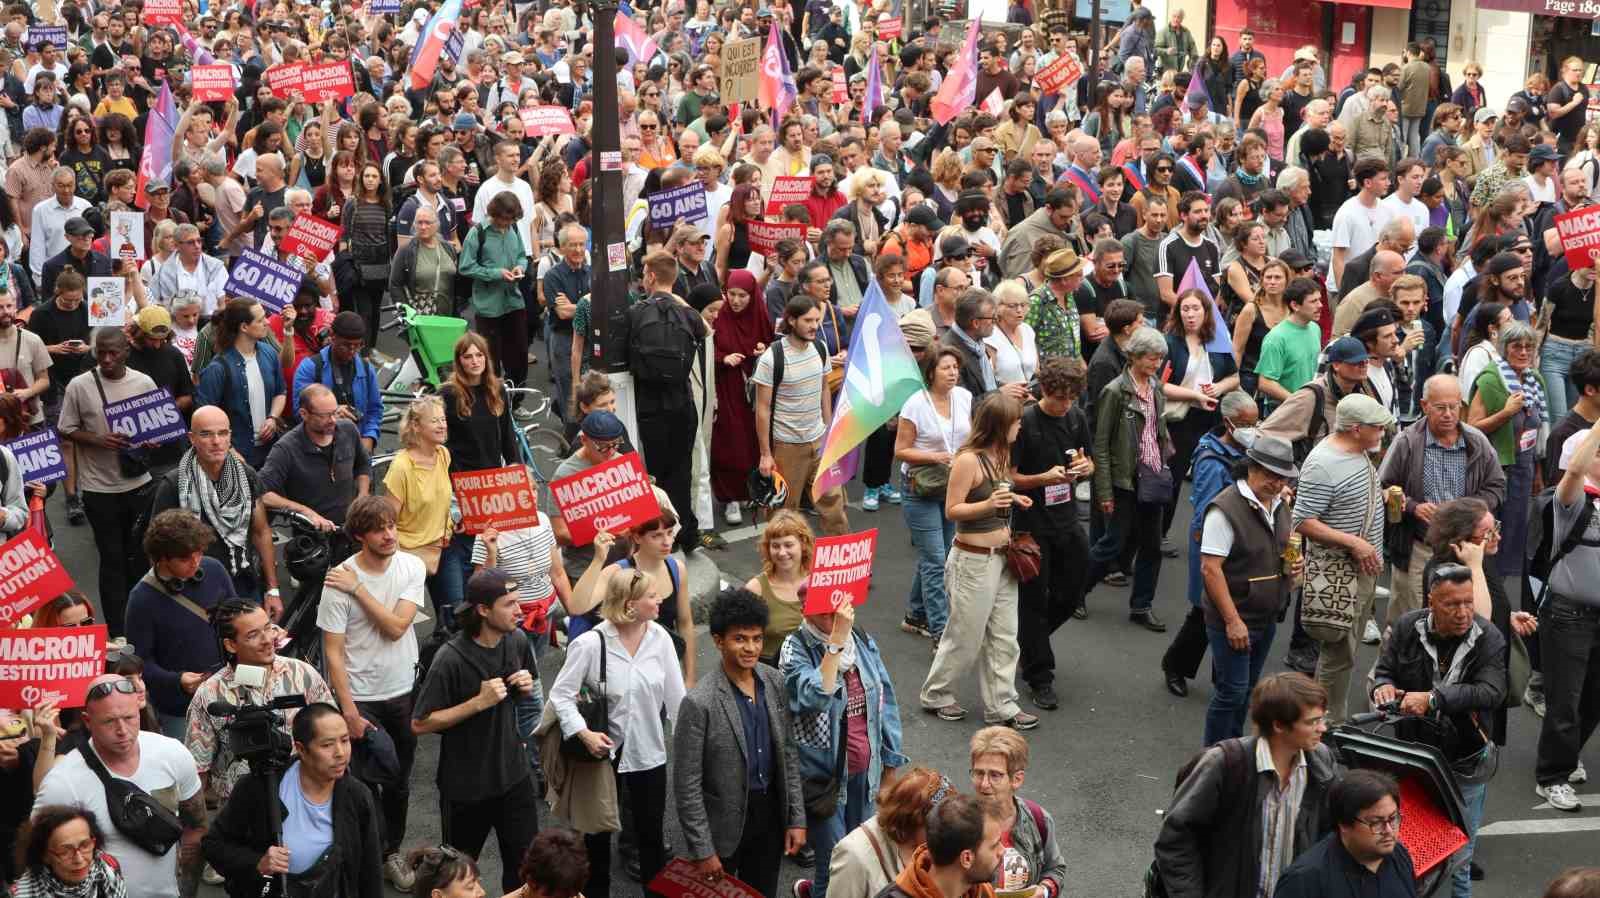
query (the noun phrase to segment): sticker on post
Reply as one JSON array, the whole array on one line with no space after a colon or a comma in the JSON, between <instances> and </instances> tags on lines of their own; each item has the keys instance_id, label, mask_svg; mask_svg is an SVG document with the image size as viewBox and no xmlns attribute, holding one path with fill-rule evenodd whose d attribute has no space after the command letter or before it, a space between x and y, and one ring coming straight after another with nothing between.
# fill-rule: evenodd
<instances>
[{"instance_id":1,"label":"sticker on post","mask_svg":"<svg viewBox=\"0 0 1600 898\"><path fill-rule=\"evenodd\" d=\"M616 242L607 245L607 251L608 271L613 272L626 271L628 267L626 243Z\"/></svg>"}]
</instances>

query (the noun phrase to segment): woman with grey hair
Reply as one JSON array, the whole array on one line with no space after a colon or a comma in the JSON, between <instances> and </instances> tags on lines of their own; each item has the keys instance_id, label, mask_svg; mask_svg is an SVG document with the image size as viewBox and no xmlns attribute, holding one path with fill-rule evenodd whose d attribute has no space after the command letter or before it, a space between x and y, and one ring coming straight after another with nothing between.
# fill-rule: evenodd
<instances>
[{"instance_id":1,"label":"woman with grey hair","mask_svg":"<svg viewBox=\"0 0 1600 898\"><path fill-rule=\"evenodd\" d=\"M1267 78L1262 81L1259 93L1262 103L1252 114L1248 123L1248 129L1260 128L1266 133L1268 154L1275 168L1281 165L1284 159L1285 142L1286 132L1282 102L1284 98L1284 90L1280 80L1273 78Z\"/></svg>"},{"instance_id":2,"label":"woman with grey hair","mask_svg":"<svg viewBox=\"0 0 1600 898\"><path fill-rule=\"evenodd\" d=\"M1536 457L1550 427L1545 383L1535 364L1538 334L1526 323L1513 320L1499 327L1497 364L1486 366L1476 378L1465 422L1484 432L1494 446L1506 475L1506 496L1499 515L1503 525L1502 548L1496 558L1500 577L1521 576L1524 565L1524 551L1528 533L1528 507L1536 487Z\"/></svg>"},{"instance_id":3,"label":"woman with grey hair","mask_svg":"<svg viewBox=\"0 0 1600 898\"><path fill-rule=\"evenodd\" d=\"M1095 404L1093 500L1105 519L1107 528L1091 549L1086 589L1090 589L1120 562L1120 569L1133 571L1129 620L1155 632L1165 632L1167 626L1154 614L1153 605L1161 560L1162 524L1166 505L1177 488L1167 462L1174 450L1164 417L1165 404L1159 371L1169 351L1165 337L1153 327L1139 327L1123 348L1126 361L1122 373L1103 389Z\"/></svg>"}]
</instances>

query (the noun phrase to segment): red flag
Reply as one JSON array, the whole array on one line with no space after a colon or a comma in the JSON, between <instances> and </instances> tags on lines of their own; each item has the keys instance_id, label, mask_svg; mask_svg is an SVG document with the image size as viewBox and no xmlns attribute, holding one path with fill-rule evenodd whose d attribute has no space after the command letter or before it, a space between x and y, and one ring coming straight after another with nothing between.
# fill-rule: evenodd
<instances>
[{"instance_id":1,"label":"red flag","mask_svg":"<svg viewBox=\"0 0 1600 898\"><path fill-rule=\"evenodd\" d=\"M979 19L973 19L970 23L961 54L944 79L931 105L934 117L939 124L947 124L961 112L974 105L976 98L976 81L978 65L977 39L979 32Z\"/></svg>"}]
</instances>

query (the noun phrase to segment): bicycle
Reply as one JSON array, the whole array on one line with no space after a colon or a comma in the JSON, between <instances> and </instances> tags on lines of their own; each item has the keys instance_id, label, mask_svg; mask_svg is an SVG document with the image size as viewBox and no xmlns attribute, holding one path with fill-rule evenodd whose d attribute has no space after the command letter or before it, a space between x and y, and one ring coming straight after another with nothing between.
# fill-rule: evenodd
<instances>
[{"instance_id":1,"label":"bicycle","mask_svg":"<svg viewBox=\"0 0 1600 898\"><path fill-rule=\"evenodd\" d=\"M403 357L391 360L379 367L379 381L383 388L385 399L410 399L421 393L437 391L453 362L454 345L467 332L467 322L459 317L422 314L413 307L401 302L380 307L379 314L392 311L396 317L387 323L379 323L379 331L402 329L409 352Z\"/></svg>"},{"instance_id":2,"label":"bicycle","mask_svg":"<svg viewBox=\"0 0 1600 898\"><path fill-rule=\"evenodd\" d=\"M275 546L284 559L295 584L294 594L285 602L280 628L285 631L278 648L280 654L299 659L321 669L323 660L323 647L317 616L325 575L334 562L335 546L334 534L319 528L307 517L295 511L275 510L270 513Z\"/></svg>"}]
</instances>

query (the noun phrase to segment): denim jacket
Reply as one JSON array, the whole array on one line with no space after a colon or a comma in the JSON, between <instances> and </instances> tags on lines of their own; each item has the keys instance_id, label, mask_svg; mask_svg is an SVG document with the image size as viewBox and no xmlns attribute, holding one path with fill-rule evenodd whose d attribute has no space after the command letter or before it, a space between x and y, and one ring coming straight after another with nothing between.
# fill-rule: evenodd
<instances>
[{"instance_id":1,"label":"denim jacket","mask_svg":"<svg viewBox=\"0 0 1600 898\"><path fill-rule=\"evenodd\" d=\"M235 347L230 347L211 361L201 373L196 391L195 407L214 405L226 410L230 421L233 447L248 459L264 457L265 446L257 456L255 432L252 426L243 357ZM269 413L274 397L285 394L287 390L277 351L268 341L257 341L256 361L260 371Z\"/></svg>"},{"instance_id":2,"label":"denim jacket","mask_svg":"<svg viewBox=\"0 0 1600 898\"><path fill-rule=\"evenodd\" d=\"M384 408L376 372L372 364L358 356L354 361L355 372L350 390L355 403L355 410L362 415L357 425L363 437L378 440ZM293 376L293 388L289 393L290 407L294 416L299 414L299 398L301 391L315 380L317 358L309 356L302 359ZM323 369L320 383L332 389L334 376L331 347L324 347L317 355L321 357Z\"/></svg>"},{"instance_id":3,"label":"denim jacket","mask_svg":"<svg viewBox=\"0 0 1600 898\"><path fill-rule=\"evenodd\" d=\"M837 765L836 736L841 733L847 698L844 675L837 676L832 694L822 693L820 664L825 652L824 644L802 628L786 638L780 651L779 664L784 680L801 762L800 769L802 779L826 779L833 776ZM901 768L910 762L901 751L901 724L893 685L874 640L860 629L854 629L857 663L866 695L867 732L872 756L878 762L868 765L868 794L875 796L884 768ZM840 780L840 802L846 801L844 778Z\"/></svg>"}]
</instances>

